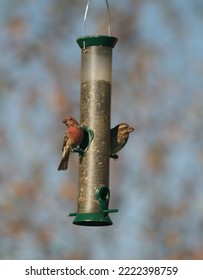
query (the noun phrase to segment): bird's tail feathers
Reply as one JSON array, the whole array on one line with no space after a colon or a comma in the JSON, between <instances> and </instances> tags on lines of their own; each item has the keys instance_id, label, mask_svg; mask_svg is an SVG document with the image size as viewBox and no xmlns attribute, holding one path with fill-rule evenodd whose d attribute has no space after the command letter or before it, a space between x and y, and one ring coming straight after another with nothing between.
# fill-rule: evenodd
<instances>
[{"instance_id":1,"label":"bird's tail feathers","mask_svg":"<svg viewBox=\"0 0 203 280\"><path fill-rule=\"evenodd\" d=\"M70 153L70 151L67 151L64 157L62 157L62 159L58 167L58 170L64 170L68 169L68 164Z\"/></svg>"}]
</instances>

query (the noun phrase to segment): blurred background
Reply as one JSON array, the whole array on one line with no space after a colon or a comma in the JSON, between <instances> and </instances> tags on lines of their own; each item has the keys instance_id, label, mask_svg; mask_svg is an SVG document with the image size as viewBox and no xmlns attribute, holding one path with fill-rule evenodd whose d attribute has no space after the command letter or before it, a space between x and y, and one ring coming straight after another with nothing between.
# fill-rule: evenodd
<instances>
[{"instance_id":1,"label":"blurred background","mask_svg":"<svg viewBox=\"0 0 203 280\"><path fill-rule=\"evenodd\" d=\"M131 135L128 144L121 152L118 161L111 160L111 170L110 187L111 193L110 208L119 208L119 213L110 214L114 226L97 228L75 226L66 214L76 211L78 156L72 153L68 172L58 172L57 168L61 157L61 147L65 130L62 120L67 114L79 119L80 79L80 49L75 40L83 34L83 18L86 4L85 0L0 0L0 181L0 259L203 259L203 78L203 4L202 0L173 0L169 1L155 0L109 0L112 34L120 39L113 51L112 116L112 126L124 121L137 128ZM107 12L104 0L92 0L87 18L87 34L107 34Z\"/></svg>"}]
</instances>

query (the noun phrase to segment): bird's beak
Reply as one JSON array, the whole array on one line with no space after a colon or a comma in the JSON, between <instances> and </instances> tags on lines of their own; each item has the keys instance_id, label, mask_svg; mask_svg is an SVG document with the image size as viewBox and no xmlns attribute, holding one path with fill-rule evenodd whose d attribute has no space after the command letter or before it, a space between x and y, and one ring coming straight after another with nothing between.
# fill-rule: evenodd
<instances>
[{"instance_id":1,"label":"bird's beak","mask_svg":"<svg viewBox=\"0 0 203 280\"><path fill-rule=\"evenodd\" d=\"M66 120L65 118L62 122L65 124L66 124Z\"/></svg>"},{"instance_id":2,"label":"bird's beak","mask_svg":"<svg viewBox=\"0 0 203 280\"><path fill-rule=\"evenodd\" d=\"M135 130L134 129L133 127L129 127L129 131L131 132Z\"/></svg>"}]
</instances>

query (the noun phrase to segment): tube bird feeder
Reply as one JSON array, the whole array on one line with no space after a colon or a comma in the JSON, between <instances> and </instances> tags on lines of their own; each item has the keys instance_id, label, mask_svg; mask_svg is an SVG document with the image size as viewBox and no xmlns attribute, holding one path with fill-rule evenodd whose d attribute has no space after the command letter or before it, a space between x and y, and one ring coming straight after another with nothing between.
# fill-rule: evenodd
<instances>
[{"instance_id":1,"label":"tube bird feeder","mask_svg":"<svg viewBox=\"0 0 203 280\"><path fill-rule=\"evenodd\" d=\"M109 209L110 190L109 189L109 170L110 148L111 93L112 67L112 50L118 41L114 36L99 35L97 36L84 36L77 39L77 43L81 49L81 84L80 107L80 122L85 131L85 136L80 148L86 152L80 157L79 164L78 197L78 202L77 213L72 213L68 216L76 216L72 224L87 226L107 226L113 224L108 214L112 212L117 212L117 209Z\"/></svg>"}]
</instances>

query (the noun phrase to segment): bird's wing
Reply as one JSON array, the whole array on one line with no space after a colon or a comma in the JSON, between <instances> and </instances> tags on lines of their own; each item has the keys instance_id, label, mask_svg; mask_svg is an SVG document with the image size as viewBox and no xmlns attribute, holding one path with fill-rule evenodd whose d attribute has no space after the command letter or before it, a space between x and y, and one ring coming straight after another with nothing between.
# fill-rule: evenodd
<instances>
[{"instance_id":1,"label":"bird's wing","mask_svg":"<svg viewBox=\"0 0 203 280\"><path fill-rule=\"evenodd\" d=\"M63 152L66 145L69 137L68 132L66 132L64 138L62 148L62 152Z\"/></svg>"}]
</instances>

